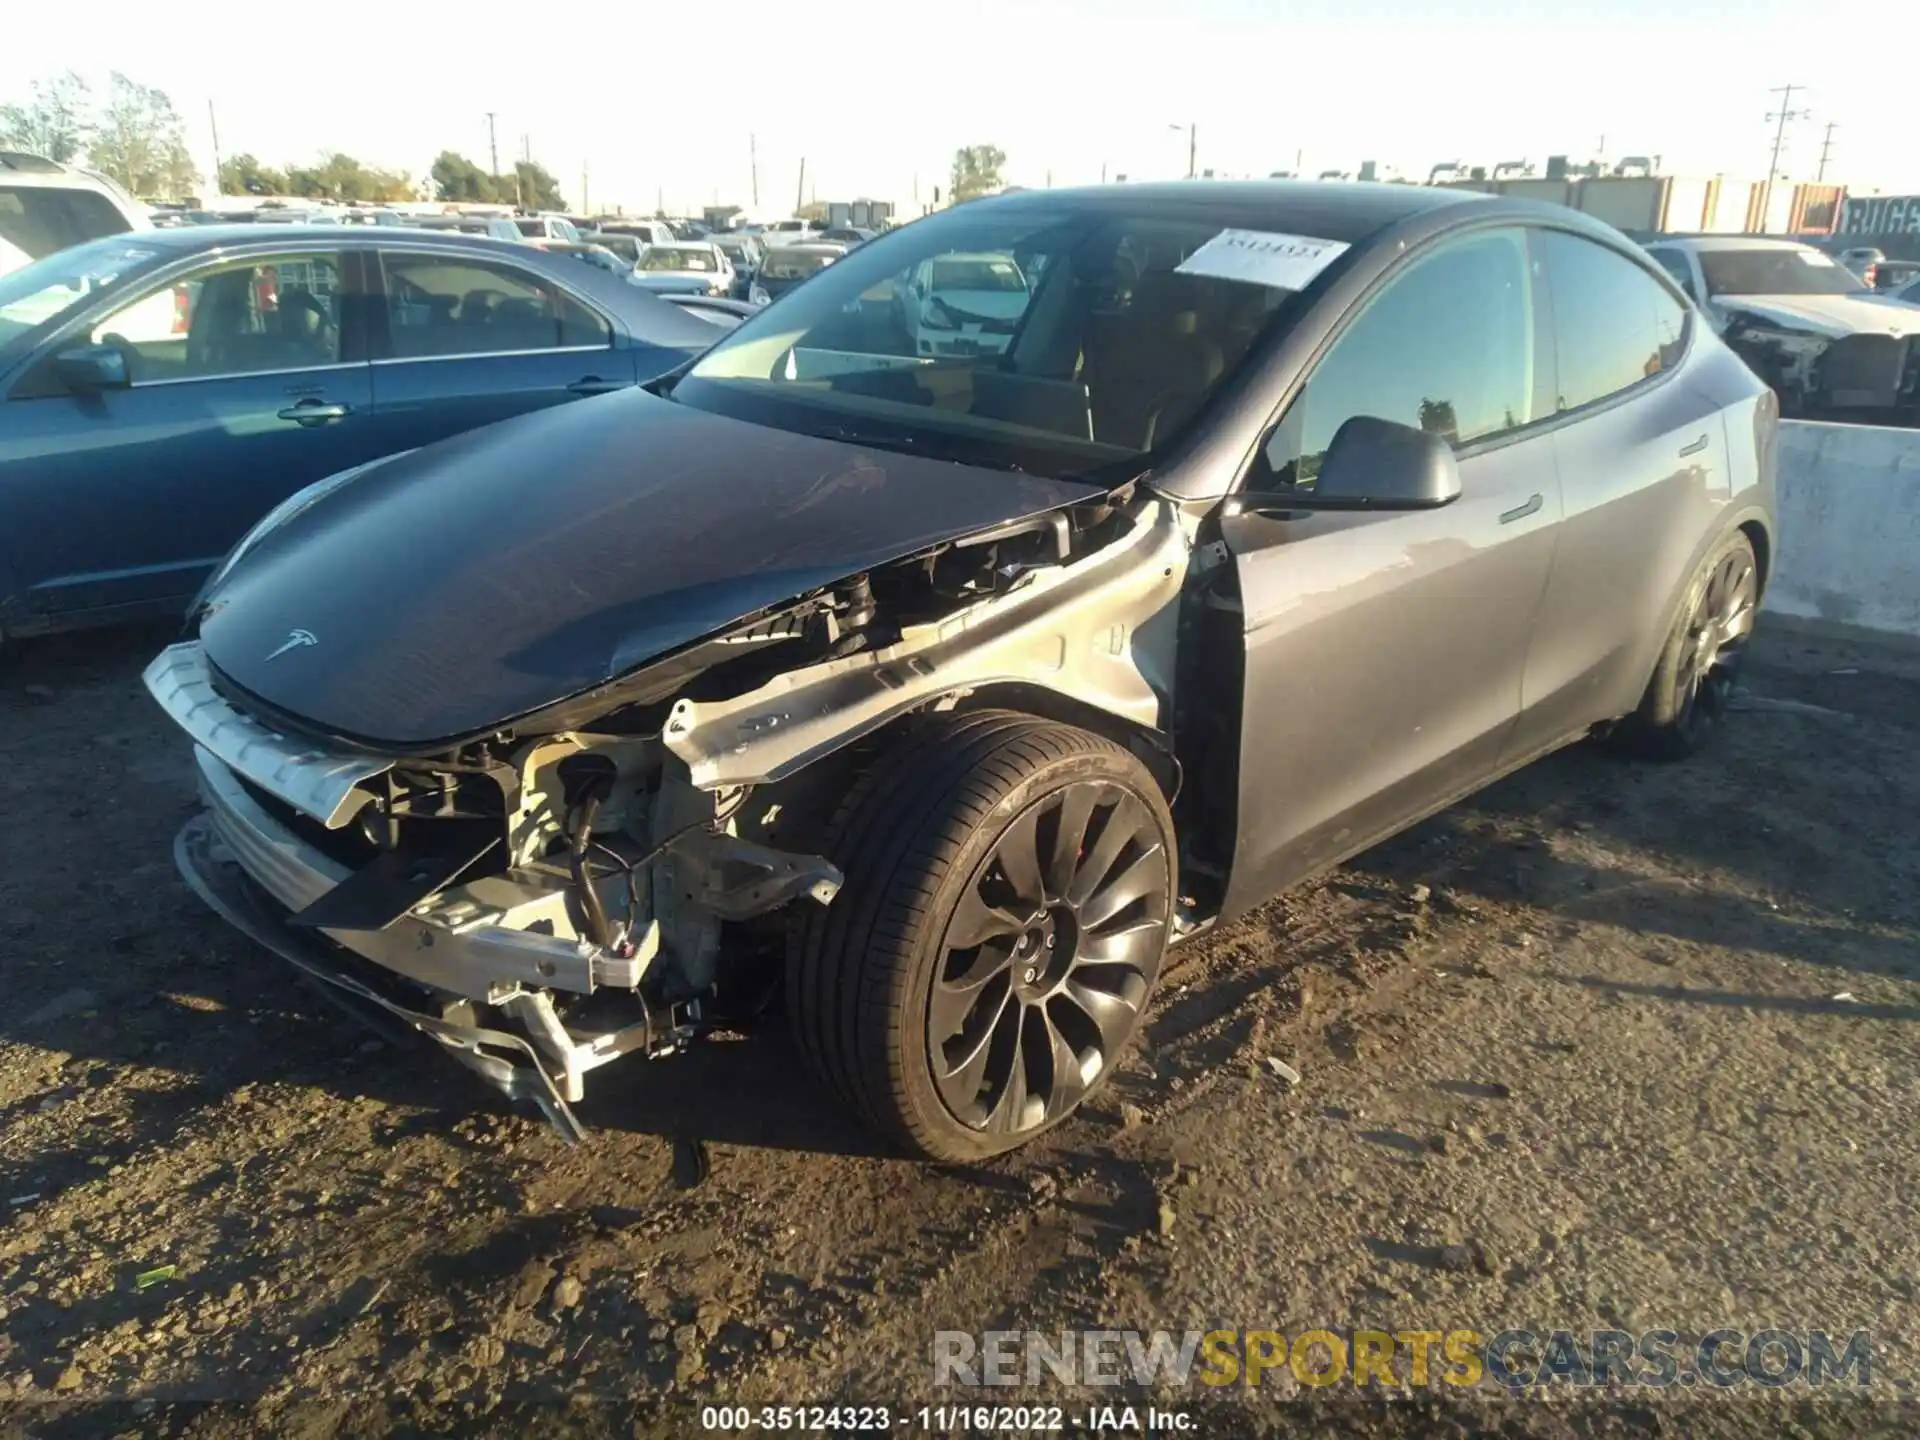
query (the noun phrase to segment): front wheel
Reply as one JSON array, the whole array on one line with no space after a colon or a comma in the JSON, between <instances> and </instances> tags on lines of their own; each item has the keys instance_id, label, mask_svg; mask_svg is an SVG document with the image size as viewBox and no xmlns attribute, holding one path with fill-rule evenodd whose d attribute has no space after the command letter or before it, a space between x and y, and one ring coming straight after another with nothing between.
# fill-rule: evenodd
<instances>
[{"instance_id":1,"label":"front wheel","mask_svg":"<svg viewBox=\"0 0 1920 1440\"><path fill-rule=\"evenodd\" d=\"M1744 533L1736 530L1709 553L1694 577L1638 710L1623 720L1614 733L1623 748L1652 759L1682 759L1699 751L1719 729L1756 615L1760 580L1752 543Z\"/></svg>"},{"instance_id":2,"label":"front wheel","mask_svg":"<svg viewBox=\"0 0 1920 1440\"><path fill-rule=\"evenodd\" d=\"M1067 1117L1110 1075L1145 1011L1167 941L1175 873L1175 839L1165 799L1149 770L1128 750L1089 732L1011 712L983 711L934 718L884 753L843 805L828 844L846 879L834 903L806 920L789 967L789 1008L799 1045L813 1069L874 1125L924 1157L958 1161L983 1158L1020 1146Z\"/></svg>"}]
</instances>

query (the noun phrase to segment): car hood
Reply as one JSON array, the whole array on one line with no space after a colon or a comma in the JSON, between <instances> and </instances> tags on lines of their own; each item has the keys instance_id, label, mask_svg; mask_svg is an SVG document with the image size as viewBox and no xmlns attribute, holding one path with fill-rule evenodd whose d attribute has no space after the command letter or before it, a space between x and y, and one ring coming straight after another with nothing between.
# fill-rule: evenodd
<instances>
[{"instance_id":1,"label":"car hood","mask_svg":"<svg viewBox=\"0 0 1920 1440\"><path fill-rule=\"evenodd\" d=\"M199 630L209 659L226 678L286 717L361 743L416 749L481 733L598 685L767 607L934 544L1091 497L1099 488L810 437L715 415L633 389L496 424L380 463L304 508L244 552L206 599Z\"/></svg>"},{"instance_id":2,"label":"car hood","mask_svg":"<svg viewBox=\"0 0 1920 1440\"><path fill-rule=\"evenodd\" d=\"M1746 314L1772 324L1834 338L1859 333L1906 335L1920 334L1920 311L1875 295L1788 295L1777 296L1743 295L1719 297L1713 302L1723 315Z\"/></svg>"}]
</instances>

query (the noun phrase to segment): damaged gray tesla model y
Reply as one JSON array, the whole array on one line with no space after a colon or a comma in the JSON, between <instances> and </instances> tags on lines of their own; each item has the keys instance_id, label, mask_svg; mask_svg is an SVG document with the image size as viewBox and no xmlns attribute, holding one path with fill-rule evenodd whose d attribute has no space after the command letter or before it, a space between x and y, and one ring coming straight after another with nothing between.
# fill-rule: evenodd
<instances>
[{"instance_id":1,"label":"damaged gray tesla model y","mask_svg":"<svg viewBox=\"0 0 1920 1440\"><path fill-rule=\"evenodd\" d=\"M1223 183L1018 193L941 212L855 250L661 382L498 425L333 477L270 514L228 557L146 684L194 744L205 809L178 838L181 868L209 904L363 1013L413 1028L574 1135L588 1071L628 1055L659 1056L777 999L817 1076L906 1149L953 1160L1006 1151L1068 1116L1111 1072L1145 1011L1166 951L1547 751L1597 731L1655 757L1691 753L1719 721L1772 553L1773 398L1635 246L1575 211L1427 188ZM962 255L982 284L916 294L927 261Z\"/></svg>"}]
</instances>

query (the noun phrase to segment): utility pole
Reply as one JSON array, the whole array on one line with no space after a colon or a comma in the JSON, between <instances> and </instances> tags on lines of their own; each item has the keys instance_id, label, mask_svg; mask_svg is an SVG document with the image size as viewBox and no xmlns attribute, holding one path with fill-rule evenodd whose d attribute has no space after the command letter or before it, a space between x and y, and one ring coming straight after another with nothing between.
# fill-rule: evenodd
<instances>
[{"instance_id":1,"label":"utility pole","mask_svg":"<svg viewBox=\"0 0 1920 1440\"><path fill-rule=\"evenodd\" d=\"M1830 155L1833 142L1833 134L1837 127L1837 122L1829 122L1825 128L1821 153L1816 176L1816 183L1822 183L1824 179L1824 174Z\"/></svg>"},{"instance_id":2,"label":"utility pole","mask_svg":"<svg viewBox=\"0 0 1920 1440\"><path fill-rule=\"evenodd\" d=\"M797 217L800 210L804 208L806 188L805 189L806 159L803 155L800 160L799 177L796 193L796 203L794 213Z\"/></svg>"},{"instance_id":3,"label":"utility pole","mask_svg":"<svg viewBox=\"0 0 1920 1440\"><path fill-rule=\"evenodd\" d=\"M496 183L496 193L497 195L498 167L497 135L495 122L496 118L495 112L487 112L489 135L491 174Z\"/></svg>"},{"instance_id":4,"label":"utility pole","mask_svg":"<svg viewBox=\"0 0 1920 1440\"><path fill-rule=\"evenodd\" d=\"M1194 179L1197 173L1196 155L1197 151L1197 124L1191 123L1184 127L1174 124L1169 124L1167 128L1172 131L1177 132L1183 128L1188 132L1189 148L1187 178Z\"/></svg>"},{"instance_id":5,"label":"utility pole","mask_svg":"<svg viewBox=\"0 0 1920 1440\"><path fill-rule=\"evenodd\" d=\"M581 191L581 213L585 215L590 214L588 182L589 173L587 163L583 161L581 171L582 186Z\"/></svg>"},{"instance_id":6,"label":"utility pole","mask_svg":"<svg viewBox=\"0 0 1920 1440\"><path fill-rule=\"evenodd\" d=\"M216 196L222 193L220 148L214 106L210 97L208 104L214 163L214 184L213 189Z\"/></svg>"},{"instance_id":7,"label":"utility pole","mask_svg":"<svg viewBox=\"0 0 1920 1440\"><path fill-rule=\"evenodd\" d=\"M757 136L750 132L751 203L757 219L759 204L758 191L757 158Z\"/></svg>"},{"instance_id":8,"label":"utility pole","mask_svg":"<svg viewBox=\"0 0 1920 1440\"><path fill-rule=\"evenodd\" d=\"M1108 162L1103 161L1101 172L1101 184L1104 185L1108 182Z\"/></svg>"},{"instance_id":9,"label":"utility pole","mask_svg":"<svg viewBox=\"0 0 1920 1440\"><path fill-rule=\"evenodd\" d=\"M1776 122L1776 133L1773 144L1768 176L1765 181L1759 219L1759 233L1767 233L1769 220L1771 195L1773 184L1778 172L1780 153L1784 143L1784 129L1787 121L1808 118L1809 112L1790 108L1793 93L1797 90L1804 91L1807 87L1791 84L1773 89L1768 92L1782 95L1779 110L1765 117L1770 121Z\"/></svg>"}]
</instances>

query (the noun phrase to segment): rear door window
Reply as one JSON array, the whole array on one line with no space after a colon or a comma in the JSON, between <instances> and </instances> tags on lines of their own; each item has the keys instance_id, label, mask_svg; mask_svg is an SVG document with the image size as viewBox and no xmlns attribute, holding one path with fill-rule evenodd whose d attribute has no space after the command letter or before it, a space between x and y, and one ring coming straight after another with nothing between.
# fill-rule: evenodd
<instances>
[{"instance_id":1,"label":"rear door window","mask_svg":"<svg viewBox=\"0 0 1920 1440\"><path fill-rule=\"evenodd\" d=\"M1629 389L1679 364L1685 343L1686 311L1647 272L1627 257L1593 241L1561 231L1535 231L1534 239L1548 275L1552 298L1557 366L1557 409L1563 412L1578 409Z\"/></svg>"},{"instance_id":2,"label":"rear door window","mask_svg":"<svg viewBox=\"0 0 1920 1440\"><path fill-rule=\"evenodd\" d=\"M553 282L514 266L466 258L382 253L392 357L410 359L609 347L612 332L604 318Z\"/></svg>"},{"instance_id":3,"label":"rear door window","mask_svg":"<svg viewBox=\"0 0 1920 1440\"><path fill-rule=\"evenodd\" d=\"M92 190L45 186L0 185L0 274L74 245L128 231L133 228L119 209L106 197Z\"/></svg>"}]
</instances>

